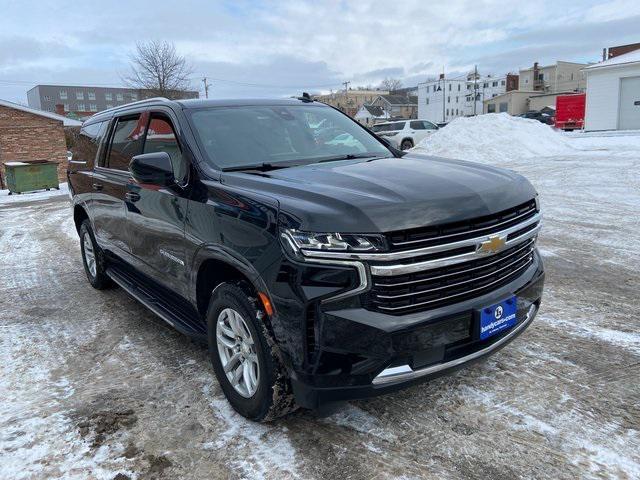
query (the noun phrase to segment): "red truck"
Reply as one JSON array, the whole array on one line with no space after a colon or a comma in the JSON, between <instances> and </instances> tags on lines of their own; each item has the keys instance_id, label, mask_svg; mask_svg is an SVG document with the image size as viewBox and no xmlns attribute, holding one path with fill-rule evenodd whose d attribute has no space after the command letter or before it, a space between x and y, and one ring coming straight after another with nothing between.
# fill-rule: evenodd
<instances>
[{"instance_id":1,"label":"red truck","mask_svg":"<svg viewBox=\"0 0 640 480\"><path fill-rule=\"evenodd\" d=\"M582 129L584 125L585 107L586 93L578 93L574 94L560 95L556 97L555 127L559 129L567 130Z\"/></svg>"}]
</instances>

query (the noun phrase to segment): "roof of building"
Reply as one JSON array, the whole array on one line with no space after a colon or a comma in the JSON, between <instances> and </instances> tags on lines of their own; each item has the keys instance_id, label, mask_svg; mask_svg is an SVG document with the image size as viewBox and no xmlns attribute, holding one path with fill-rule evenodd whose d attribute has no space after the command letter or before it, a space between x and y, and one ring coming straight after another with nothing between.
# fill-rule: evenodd
<instances>
[{"instance_id":1,"label":"roof of building","mask_svg":"<svg viewBox=\"0 0 640 480\"><path fill-rule=\"evenodd\" d=\"M555 62L555 64L545 65L538 65L537 69L542 69L555 67L559 64L561 63L565 64L582 65L587 65L587 64L580 62L559 61L561 60ZM534 70L534 66L526 68L523 68L519 70L521 72L526 71L530 71Z\"/></svg>"},{"instance_id":2,"label":"roof of building","mask_svg":"<svg viewBox=\"0 0 640 480\"><path fill-rule=\"evenodd\" d=\"M406 105L417 104L417 96L412 96L394 95L388 94L390 95L380 95L380 97L386 100L389 104L394 105Z\"/></svg>"},{"instance_id":3,"label":"roof of building","mask_svg":"<svg viewBox=\"0 0 640 480\"><path fill-rule=\"evenodd\" d=\"M640 62L640 49L624 54L620 55L596 64L591 65L584 68L584 70L589 70L608 67L619 66L628 64L632 64Z\"/></svg>"},{"instance_id":4,"label":"roof of building","mask_svg":"<svg viewBox=\"0 0 640 480\"><path fill-rule=\"evenodd\" d=\"M385 113L381 106L367 105L363 105L363 106L371 115L376 116L384 116Z\"/></svg>"},{"instance_id":5,"label":"roof of building","mask_svg":"<svg viewBox=\"0 0 640 480\"><path fill-rule=\"evenodd\" d=\"M5 100L0 99L0 106L11 108L44 117L63 122L63 126L70 127L74 127L81 126L83 122L76 120L58 114L37 109L12 102Z\"/></svg>"}]
</instances>

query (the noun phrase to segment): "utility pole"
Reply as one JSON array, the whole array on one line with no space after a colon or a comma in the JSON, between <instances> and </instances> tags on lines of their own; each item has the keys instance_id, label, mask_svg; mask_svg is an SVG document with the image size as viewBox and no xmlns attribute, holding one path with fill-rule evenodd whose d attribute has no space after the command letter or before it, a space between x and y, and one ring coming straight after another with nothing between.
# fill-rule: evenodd
<instances>
[{"instance_id":1,"label":"utility pole","mask_svg":"<svg viewBox=\"0 0 640 480\"><path fill-rule=\"evenodd\" d=\"M474 116L478 115L477 114L477 98L478 94L477 89L477 79L478 75L477 70L477 65L475 65L474 70L474 79L473 100L473 108Z\"/></svg>"},{"instance_id":2,"label":"utility pole","mask_svg":"<svg viewBox=\"0 0 640 480\"><path fill-rule=\"evenodd\" d=\"M348 87L351 82L350 81L346 81L341 83L345 86L345 110L344 110L349 116L349 112L348 93Z\"/></svg>"},{"instance_id":3,"label":"utility pole","mask_svg":"<svg viewBox=\"0 0 640 480\"><path fill-rule=\"evenodd\" d=\"M202 82L203 80L205 93L205 98L209 99L208 98L208 90L211 85L212 84L207 83L207 77L203 77Z\"/></svg>"}]
</instances>

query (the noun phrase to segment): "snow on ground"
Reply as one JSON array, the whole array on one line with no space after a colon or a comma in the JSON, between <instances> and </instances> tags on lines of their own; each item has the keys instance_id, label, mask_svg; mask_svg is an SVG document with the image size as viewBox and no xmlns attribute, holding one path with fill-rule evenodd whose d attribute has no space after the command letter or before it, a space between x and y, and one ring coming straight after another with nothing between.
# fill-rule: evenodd
<instances>
[{"instance_id":1,"label":"snow on ground","mask_svg":"<svg viewBox=\"0 0 640 480\"><path fill-rule=\"evenodd\" d=\"M637 315L640 255L640 135L561 134L537 122L496 116L452 122L417 149L444 156L471 159L515 170L529 178L540 193L545 222L539 242L548 275L540 316L522 336L488 360L434 381L383 397L352 403L322 420L303 410L266 426L248 422L229 408L212 373L206 351L188 341L119 289L95 291L87 284L80 259L78 240L67 202L52 197L49 202L0 204L0 478L128 479L161 478L310 478L388 479L395 478L640 478L640 322ZM486 145L471 120L484 125L494 122L488 134L496 145Z\"/></svg>"},{"instance_id":2,"label":"snow on ground","mask_svg":"<svg viewBox=\"0 0 640 480\"><path fill-rule=\"evenodd\" d=\"M575 153L575 148L563 136L546 125L534 120L515 117L505 113L480 115L475 117L459 117L423 140L411 151L450 158L459 158L478 161L498 161L515 157L526 158L539 156L566 155Z\"/></svg>"},{"instance_id":3,"label":"snow on ground","mask_svg":"<svg viewBox=\"0 0 640 480\"><path fill-rule=\"evenodd\" d=\"M0 190L0 206L4 204L18 203L49 199L50 198L69 194L67 182L59 184L59 190L53 189L48 191L46 190L39 190L32 192L27 192L19 194L14 193L9 196L9 190Z\"/></svg>"}]
</instances>

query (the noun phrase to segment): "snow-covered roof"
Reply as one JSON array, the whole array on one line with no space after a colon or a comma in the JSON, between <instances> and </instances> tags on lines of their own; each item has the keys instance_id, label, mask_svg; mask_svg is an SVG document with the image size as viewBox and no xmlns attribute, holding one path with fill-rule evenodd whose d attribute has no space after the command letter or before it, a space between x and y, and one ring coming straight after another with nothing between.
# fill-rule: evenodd
<instances>
[{"instance_id":1,"label":"snow-covered roof","mask_svg":"<svg viewBox=\"0 0 640 480\"><path fill-rule=\"evenodd\" d=\"M82 125L81 121L76 120L54 113L45 111L22 105L12 102L6 100L0 99L0 106L2 106L19 110L29 113L37 115L55 120L62 121L64 126L69 127L78 127Z\"/></svg>"},{"instance_id":2,"label":"snow-covered roof","mask_svg":"<svg viewBox=\"0 0 640 480\"><path fill-rule=\"evenodd\" d=\"M610 67L636 63L640 63L640 49L638 49L625 54L614 57L599 63L588 66L583 69L585 70L590 70L600 68Z\"/></svg>"}]
</instances>

